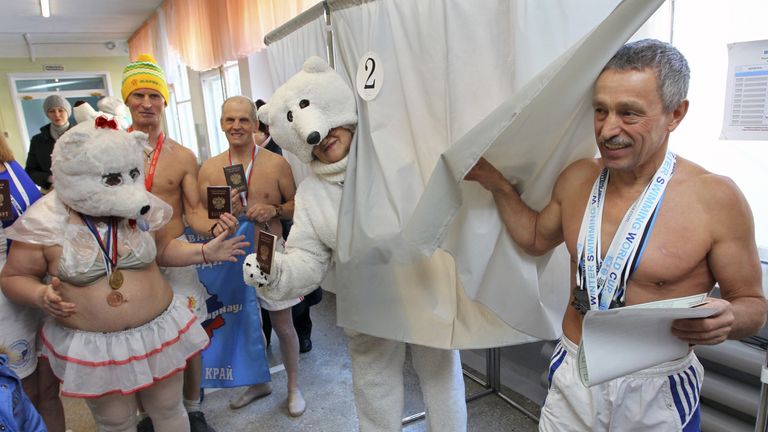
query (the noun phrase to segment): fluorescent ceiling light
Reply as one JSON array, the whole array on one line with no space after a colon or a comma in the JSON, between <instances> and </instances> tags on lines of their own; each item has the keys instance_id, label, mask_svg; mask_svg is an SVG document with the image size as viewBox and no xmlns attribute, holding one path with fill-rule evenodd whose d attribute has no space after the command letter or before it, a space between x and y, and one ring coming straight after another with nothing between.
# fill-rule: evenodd
<instances>
[{"instance_id":1,"label":"fluorescent ceiling light","mask_svg":"<svg viewBox=\"0 0 768 432\"><path fill-rule=\"evenodd\" d=\"M44 17L50 17L50 7L49 0L40 0L41 14Z\"/></svg>"},{"instance_id":2,"label":"fluorescent ceiling light","mask_svg":"<svg viewBox=\"0 0 768 432\"><path fill-rule=\"evenodd\" d=\"M86 81L84 80L71 80L73 81L61 82L57 81L53 83L48 83L36 85L24 88L23 91L25 92L41 90L57 87L67 86L81 83Z\"/></svg>"}]
</instances>

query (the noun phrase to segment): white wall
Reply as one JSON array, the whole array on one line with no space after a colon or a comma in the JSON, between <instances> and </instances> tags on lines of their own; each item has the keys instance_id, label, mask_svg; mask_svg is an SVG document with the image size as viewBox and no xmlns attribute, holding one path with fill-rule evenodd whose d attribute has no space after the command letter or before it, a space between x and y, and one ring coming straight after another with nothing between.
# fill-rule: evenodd
<instances>
[{"instance_id":1,"label":"white wall","mask_svg":"<svg viewBox=\"0 0 768 432\"><path fill-rule=\"evenodd\" d=\"M248 68L250 75L250 94L246 94L254 100L261 98L267 102L274 92L271 76L268 58L266 49L248 56Z\"/></svg>"},{"instance_id":2,"label":"white wall","mask_svg":"<svg viewBox=\"0 0 768 432\"><path fill-rule=\"evenodd\" d=\"M670 148L682 156L699 164L713 172L731 177L743 191L752 208L755 219L757 244L768 248L768 141L728 141L719 139L722 126L728 63L727 44L735 42L768 39L768 28L765 23L765 18L768 14L768 1L762 0L716 1L712 0L676 0L672 42L688 59L692 74L689 95L691 103L687 117L671 137Z\"/></svg>"}]
</instances>

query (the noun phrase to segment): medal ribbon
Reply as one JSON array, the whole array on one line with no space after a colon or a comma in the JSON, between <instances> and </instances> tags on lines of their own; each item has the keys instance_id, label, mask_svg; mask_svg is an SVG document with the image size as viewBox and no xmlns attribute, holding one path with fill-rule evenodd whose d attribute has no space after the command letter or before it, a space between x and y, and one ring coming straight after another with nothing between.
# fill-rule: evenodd
<instances>
[{"instance_id":1,"label":"medal ribbon","mask_svg":"<svg viewBox=\"0 0 768 432\"><path fill-rule=\"evenodd\" d=\"M608 170L604 169L594 184L580 229L577 246L577 255L580 261L577 267L576 282L578 287L588 291L590 310L608 310L614 300L623 301L627 282L634 269L628 269L627 264L636 260L642 235L651 220L654 221L664 195L665 189L674 171L676 156L668 151L663 162L643 192L627 211L620 224L602 262L600 261L602 217L605 194L609 177Z\"/></svg>"},{"instance_id":2,"label":"medal ribbon","mask_svg":"<svg viewBox=\"0 0 768 432\"><path fill-rule=\"evenodd\" d=\"M258 145L254 145L254 147L251 160L246 170L246 178L247 190L244 192L240 192L240 197L243 207L247 207L247 196L250 184L253 165L254 159L255 161L255 156L258 151L259 147ZM233 165L231 155L231 151L228 151L228 157L229 165L231 166Z\"/></svg>"},{"instance_id":3,"label":"medal ribbon","mask_svg":"<svg viewBox=\"0 0 768 432\"><path fill-rule=\"evenodd\" d=\"M106 244L99 233L98 229L93 222L90 217L80 214L79 215L96 240L103 253L103 257L106 269L107 269L107 276L111 275L113 270L117 265L118 258L117 253L117 219L110 216L107 226L107 231L105 236L106 240Z\"/></svg>"},{"instance_id":4,"label":"medal ribbon","mask_svg":"<svg viewBox=\"0 0 768 432\"><path fill-rule=\"evenodd\" d=\"M164 133L160 132L155 148L153 152L149 167L145 177L145 187L147 191L151 191L154 176L157 164L165 138Z\"/></svg>"}]
</instances>

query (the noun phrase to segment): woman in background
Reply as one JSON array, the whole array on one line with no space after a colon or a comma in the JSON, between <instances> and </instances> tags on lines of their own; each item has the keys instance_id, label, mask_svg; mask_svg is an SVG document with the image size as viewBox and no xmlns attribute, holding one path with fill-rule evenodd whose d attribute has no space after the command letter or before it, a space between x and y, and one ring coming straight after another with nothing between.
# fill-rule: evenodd
<instances>
[{"instance_id":1,"label":"woman in background","mask_svg":"<svg viewBox=\"0 0 768 432\"><path fill-rule=\"evenodd\" d=\"M66 99L58 95L50 95L43 101L43 111L51 122L40 128L40 133L32 137L26 163L25 169L30 178L41 188L41 192L45 194L52 189L51 154L55 143L61 135L70 128L69 118L72 112L72 107Z\"/></svg>"},{"instance_id":2,"label":"woman in background","mask_svg":"<svg viewBox=\"0 0 768 432\"><path fill-rule=\"evenodd\" d=\"M51 432L64 432L64 416L62 403L59 394L58 380L54 376L47 359L38 359L36 336L39 327L41 316L37 309L12 303L0 292L0 345L10 354L7 366L22 380L24 391L43 417ZM0 186L0 217L2 224L0 231L0 270L4 267L11 241L6 238L5 231L30 205L39 199L41 195L36 186L21 166L16 162L13 154L4 136L0 133L0 181L7 182L7 186Z\"/></svg>"}]
</instances>

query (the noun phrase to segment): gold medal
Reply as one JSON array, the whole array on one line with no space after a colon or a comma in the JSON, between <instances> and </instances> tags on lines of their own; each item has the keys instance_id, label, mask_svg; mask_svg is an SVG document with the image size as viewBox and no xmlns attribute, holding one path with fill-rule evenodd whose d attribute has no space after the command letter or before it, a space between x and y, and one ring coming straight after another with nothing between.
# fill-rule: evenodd
<instances>
[{"instance_id":1,"label":"gold medal","mask_svg":"<svg viewBox=\"0 0 768 432\"><path fill-rule=\"evenodd\" d=\"M121 305L125 302L125 300L122 294L118 291L112 291L107 297L107 302L110 306L115 307L117 307Z\"/></svg>"},{"instance_id":2,"label":"gold medal","mask_svg":"<svg viewBox=\"0 0 768 432\"><path fill-rule=\"evenodd\" d=\"M109 279L109 284L111 288L115 290L119 289L122 285L124 281L124 279L123 275L121 271L116 269L110 276Z\"/></svg>"}]
</instances>

